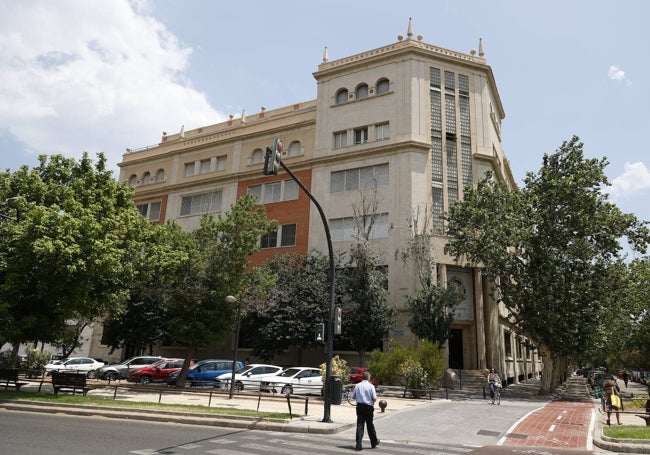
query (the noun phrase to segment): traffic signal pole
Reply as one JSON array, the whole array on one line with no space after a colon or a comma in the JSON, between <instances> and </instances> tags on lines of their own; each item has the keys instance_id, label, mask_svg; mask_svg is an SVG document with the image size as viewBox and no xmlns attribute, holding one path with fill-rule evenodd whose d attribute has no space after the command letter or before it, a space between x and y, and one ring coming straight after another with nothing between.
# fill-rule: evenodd
<instances>
[{"instance_id":1,"label":"traffic signal pole","mask_svg":"<svg viewBox=\"0 0 650 455\"><path fill-rule=\"evenodd\" d=\"M331 399L330 392L332 377L333 344L334 334L335 302L335 271L334 256L330 232L328 222L323 210L318 202L310 192L288 167L281 161L282 142L277 138L274 143L273 148L267 147L267 153L265 157L264 175L277 174L277 165L279 164L309 197L316 207L320 215L325 231L327 241L329 257L329 314L327 324L327 352L326 369L324 389L324 414L322 422L332 422L331 417Z\"/></svg>"}]
</instances>

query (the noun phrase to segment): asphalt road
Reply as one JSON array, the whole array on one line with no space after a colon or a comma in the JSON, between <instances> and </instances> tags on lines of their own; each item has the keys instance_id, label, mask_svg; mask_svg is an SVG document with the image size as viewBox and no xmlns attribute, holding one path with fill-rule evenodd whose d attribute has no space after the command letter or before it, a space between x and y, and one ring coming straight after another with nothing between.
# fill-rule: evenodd
<instances>
[{"instance_id":1,"label":"asphalt road","mask_svg":"<svg viewBox=\"0 0 650 455\"><path fill-rule=\"evenodd\" d=\"M106 418L102 416L88 417L0 410L0 455L66 454L93 455L113 454L162 455L183 454L260 455L281 454L285 455L314 454L330 455L354 452L354 429L332 435L302 434L148 422ZM407 453L418 455L447 455L466 454L495 455L499 454L560 455L584 455L598 452L593 451L497 446L496 442L511 426L513 420L540 405L533 403L513 403L497 407L486 404L445 402L439 405L419 406L394 416L385 416L376 420L378 433L382 443L372 454L403 455ZM485 418L485 428L475 429L475 421ZM420 441L412 436L416 430L424 432ZM367 437L363 445L370 450Z\"/></svg>"}]
</instances>

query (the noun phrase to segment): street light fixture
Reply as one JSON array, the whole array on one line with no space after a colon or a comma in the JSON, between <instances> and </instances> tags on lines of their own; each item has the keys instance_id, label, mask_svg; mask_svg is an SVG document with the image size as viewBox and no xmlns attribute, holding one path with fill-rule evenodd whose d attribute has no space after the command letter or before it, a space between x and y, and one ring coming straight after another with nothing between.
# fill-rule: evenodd
<instances>
[{"instance_id":1,"label":"street light fixture","mask_svg":"<svg viewBox=\"0 0 650 455\"><path fill-rule=\"evenodd\" d=\"M230 385L229 390L229 399L232 399L234 391L236 366L238 354L238 348L240 327L241 309L241 304L236 297L229 295L225 297L226 302L231 303L237 303L237 309L236 330L235 341L234 356L232 365L232 369Z\"/></svg>"}]
</instances>

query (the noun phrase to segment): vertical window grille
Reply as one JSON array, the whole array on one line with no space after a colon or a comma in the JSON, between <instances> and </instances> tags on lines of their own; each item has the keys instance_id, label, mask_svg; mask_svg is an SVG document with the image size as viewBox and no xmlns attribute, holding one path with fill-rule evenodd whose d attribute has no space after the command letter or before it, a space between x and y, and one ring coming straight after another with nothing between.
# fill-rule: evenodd
<instances>
[{"instance_id":1,"label":"vertical window grille","mask_svg":"<svg viewBox=\"0 0 650 455\"><path fill-rule=\"evenodd\" d=\"M444 212L443 191L441 187L434 186L432 189L432 207L433 229L436 234L442 234L444 229L444 225L443 216Z\"/></svg>"},{"instance_id":2,"label":"vertical window grille","mask_svg":"<svg viewBox=\"0 0 650 455\"><path fill-rule=\"evenodd\" d=\"M442 142L440 138L432 138L432 181L442 183L443 179L443 175Z\"/></svg>"},{"instance_id":3,"label":"vertical window grille","mask_svg":"<svg viewBox=\"0 0 650 455\"><path fill-rule=\"evenodd\" d=\"M294 246L296 243L296 224L281 225L281 233L280 246Z\"/></svg>"},{"instance_id":4,"label":"vertical window grille","mask_svg":"<svg viewBox=\"0 0 650 455\"><path fill-rule=\"evenodd\" d=\"M471 146L469 142L462 138L461 143L461 159L462 181L464 187L472 184L473 180L472 157L471 150Z\"/></svg>"},{"instance_id":5,"label":"vertical window grille","mask_svg":"<svg viewBox=\"0 0 650 455\"><path fill-rule=\"evenodd\" d=\"M468 76L459 74L458 76L459 86L459 94L462 96L469 96L469 80Z\"/></svg>"},{"instance_id":6,"label":"vertical window grille","mask_svg":"<svg viewBox=\"0 0 650 455\"><path fill-rule=\"evenodd\" d=\"M451 207L458 199L458 170L457 147L457 142L449 139L446 141L447 161L447 189L448 207Z\"/></svg>"},{"instance_id":7,"label":"vertical window grille","mask_svg":"<svg viewBox=\"0 0 650 455\"><path fill-rule=\"evenodd\" d=\"M223 155L225 156L220 156L216 158L216 170L218 171L222 171L226 169L227 161L227 156Z\"/></svg>"},{"instance_id":8,"label":"vertical window grille","mask_svg":"<svg viewBox=\"0 0 650 455\"><path fill-rule=\"evenodd\" d=\"M211 163L211 159L204 159L200 161L200 169L199 173L201 173L201 174L210 172Z\"/></svg>"},{"instance_id":9,"label":"vertical window grille","mask_svg":"<svg viewBox=\"0 0 650 455\"><path fill-rule=\"evenodd\" d=\"M347 144L347 132L343 131L344 132L340 132L334 133L334 148L341 148L346 146Z\"/></svg>"},{"instance_id":10,"label":"vertical window grille","mask_svg":"<svg viewBox=\"0 0 650 455\"><path fill-rule=\"evenodd\" d=\"M268 203L277 202L281 200L281 182L277 182L264 185L264 204Z\"/></svg>"},{"instance_id":11,"label":"vertical window grille","mask_svg":"<svg viewBox=\"0 0 650 455\"><path fill-rule=\"evenodd\" d=\"M439 89L441 88L441 78L440 69L436 68L430 68L430 83L432 87L435 87Z\"/></svg>"}]
</instances>

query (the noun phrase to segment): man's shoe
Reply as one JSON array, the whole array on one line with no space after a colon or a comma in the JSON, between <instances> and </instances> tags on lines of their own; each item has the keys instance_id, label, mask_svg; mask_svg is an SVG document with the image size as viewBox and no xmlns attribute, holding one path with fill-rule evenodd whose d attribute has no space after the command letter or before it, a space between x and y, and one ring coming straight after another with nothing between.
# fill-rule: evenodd
<instances>
[{"instance_id":1,"label":"man's shoe","mask_svg":"<svg viewBox=\"0 0 650 455\"><path fill-rule=\"evenodd\" d=\"M380 443L380 440L377 440L376 443L371 445L371 449L372 447L373 449L377 447Z\"/></svg>"},{"instance_id":2,"label":"man's shoe","mask_svg":"<svg viewBox=\"0 0 650 455\"><path fill-rule=\"evenodd\" d=\"M356 448L355 446L355 451L361 451L362 449L362 447L358 446Z\"/></svg>"}]
</instances>

